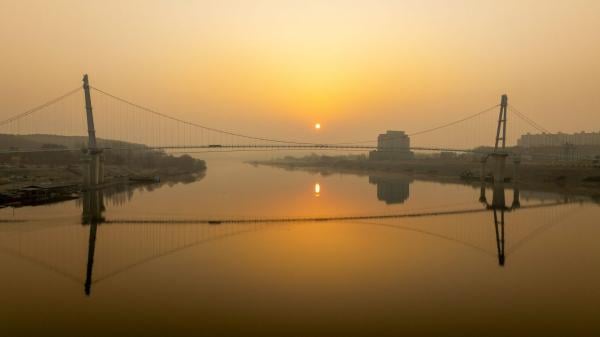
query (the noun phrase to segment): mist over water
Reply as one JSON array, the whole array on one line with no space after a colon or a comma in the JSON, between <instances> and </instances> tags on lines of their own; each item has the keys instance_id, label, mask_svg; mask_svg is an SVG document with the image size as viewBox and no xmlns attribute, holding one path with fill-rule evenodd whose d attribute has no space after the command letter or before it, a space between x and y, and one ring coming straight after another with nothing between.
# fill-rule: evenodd
<instances>
[{"instance_id":1,"label":"mist over water","mask_svg":"<svg viewBox=\"0 0 600 337\"><path fill-rule=\"evenodd\" d=\"M549 193L520 191L520 207L504 213L504 242L500 245L494 211L481 203L479 186L447 184L398 177L318 174L243 164L237 160L209 160L206 175L197 181L106 191L99 195L86 195L81 199L48 206L0 209L0 253L3 330L11 336L30 335L42 327L54 335L178 335L185 331L200 331L207 335L356 335L441 334L472 335L514 335L526 330L529 335L578 331L585 335L600 329L595 321L597 314L600 246L596 243L600 230L597 225L600 209L597 204ZM327 221L282 221L303 218L341 218L353 216L374 218L334 219ZM99 214L91 214L100 195L105 209ZM506 205L513 205L514 190L505 189ZM282 219L274 222L248 222L257 219ZM485 197L491 202L493 192L488 189ZM504 256L500 264L500 247Z\"/></svg>"}]
</instances>

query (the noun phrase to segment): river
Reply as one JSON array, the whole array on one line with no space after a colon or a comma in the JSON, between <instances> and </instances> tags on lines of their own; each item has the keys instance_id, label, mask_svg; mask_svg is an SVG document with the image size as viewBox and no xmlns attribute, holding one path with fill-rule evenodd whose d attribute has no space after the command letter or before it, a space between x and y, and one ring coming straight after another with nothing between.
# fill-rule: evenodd
<instances>
[{"instance_id":1,"label":"river","mask_svg":"<svg viewBox=\"0 0 600 337\"><path fill-rule=\"evenodd\" d=\"M600 331L600 264L600 207L593 202L546 193L520 191L520 207L513 203L514 189L505 189L506 207L495 211L481 202L478 187L397 178L334 174L330 176L245 164L236 160L209 159L206 175L197 181L91 194L81 199L52 205L0 210L0 336L204 335L209 336L310 336L457 335L464 336L561 335L597 335ZM485 200L492 203L492 192L488 187Z\"/></svg>"}]
</instances>

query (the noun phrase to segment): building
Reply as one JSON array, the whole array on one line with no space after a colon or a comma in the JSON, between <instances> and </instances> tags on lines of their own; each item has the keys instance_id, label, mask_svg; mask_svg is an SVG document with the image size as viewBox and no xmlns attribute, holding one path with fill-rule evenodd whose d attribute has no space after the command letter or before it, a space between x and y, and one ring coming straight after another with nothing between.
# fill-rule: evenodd
<instances>
[{"instance_id":1,"label":"building","mask_svg":"<svg viewBox=\"0 0 600 337\"><path fill-rule=\"evenodd\" d=\"M548 133L536 134L526 134L521 136L516 144L522 149L523 154L527 154L536 159L553 158L570 161L577 160L593 160L600 157L600 132L579 132L581 133L569 134L562 133L552 134Z\"/></svg>"},{"instance_id":2,"label":"building","mask_svg":"<svg viewBox=\"0 0 600 337\"><path fill-rule=\"evenodd\" d=\"M413 159L413 153L410 149L410 137L403 131L388 131L384 134L379 134L378 139L377 150L369 152L369 160L384 160L407 159Z\"/></svg>"},{"instance_id":3,"label":"building","mask_svg":"<svg viewBox=\"0 0 600 337\"><path fill-rule=\"evenodd\" d=\"M562 133L552 134L548 133L536 134L526 134L521 136L517 142L517 145L524 148L535 147L562 146L569 144L577 146L596 146L600 147L600 132L579 132L581 133L569 134Z\"/></svg>"}]
</instances>

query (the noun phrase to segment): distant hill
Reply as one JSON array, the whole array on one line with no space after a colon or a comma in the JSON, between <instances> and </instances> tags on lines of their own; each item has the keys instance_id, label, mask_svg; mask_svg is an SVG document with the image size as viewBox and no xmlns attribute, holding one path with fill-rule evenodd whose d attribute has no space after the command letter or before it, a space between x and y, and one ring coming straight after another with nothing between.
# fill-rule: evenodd
<instances>
[{"instance_id":1,"label":"distant hill","mask_svg":"<svg viewBox=\"0 0 600 337\"><path fill-rule=\"evenodd\" d=\"M87 147L88 140L87 136L65 136L41 134L23 135L0 134L0 150L7 150L11 148L26 149L37 149L51 145L61 146L67 148L78 149ZM98 147L123 148L147 147L145 145L113 140L109 140L98 138Z\"/></svg>"},{"instance_id":2,"label":"distant hill","mask_svg":"<svg viewBox=\"0 0 600 337\"><path fill-rule=\"evenodd\" d=\"M80 165L86 155L79 150L87 146L87 136L61 136L40 134L28 135L16 135L0 134L0 163L27 168L42 165L58 165L63 166ZM168 175L174 172L185 173L197 172L206 169L206 164L203 160L195 159L188 155L170 155L160 150L144 150L149 148L144 145L112 140L98 139L98 146L103 148L122 149L126 151L105 151L103 155L104 163L108 165L123 166L139 170L153 170ZM23 151L19 153L4 152L13 149L25 150L48 149L62 149L60 148L74 149L74 151L45 152L41 151ZM128 149L144 149L141 151L128 151Z\"/></svg>"}]
</instances>

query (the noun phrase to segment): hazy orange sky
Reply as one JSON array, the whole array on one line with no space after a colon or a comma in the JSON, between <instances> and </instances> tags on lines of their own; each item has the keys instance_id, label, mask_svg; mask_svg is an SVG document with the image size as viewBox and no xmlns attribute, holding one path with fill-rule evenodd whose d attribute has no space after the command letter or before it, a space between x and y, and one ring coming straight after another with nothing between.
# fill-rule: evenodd
<instances>
[{"instance_id":1,"label":"hazy orange sky","mask_svg":"<svg viewBox=\"0 0 600 337\"><path fill-rule=\"evenodd\" d=\"M168 114L212 126L253 134L268 134L274 137L340 140L374 138L376 134L390 128L412 131L461 117L497 103L501 94L507 93L511 103L552 131L600 131L600 0L551 1L531 0L507 1L373 1L240 1L54 1L0 0L0 119L16 114L79 85L83 73L89 73L93 85ZM317 120L324 125L318 135L311 127Z\"/></svg>"}]
</instances>

